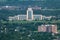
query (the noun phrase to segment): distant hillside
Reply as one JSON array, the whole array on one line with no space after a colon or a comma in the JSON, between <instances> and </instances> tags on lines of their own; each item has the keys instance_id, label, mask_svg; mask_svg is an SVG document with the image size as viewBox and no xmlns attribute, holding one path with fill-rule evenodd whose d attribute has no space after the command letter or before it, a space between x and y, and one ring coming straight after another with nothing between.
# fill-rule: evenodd
<instances>
[{"instance_id":1,"label":"distant hillside","mask_svg":"<svg viewBox=\"0 0 60 40\"><path fill-rule=\"evenodd\" d=\"M49 0L37 1L39 0L35 1L37 0L34 1L30 0L32 1L27 0L29 1L25 0L26 1L21 0L23 1L19 0L0 0L0 5L11 5L20 6L24 5L22 6L29 6L29 5L33 6L37 5L38 6L50 8L60 8L60 0ZM2 1L3 1L3 2L2 3Z\"/></svg>"},{"instance_id":2,"label":"distant hillside","mask_svg":"<svg viewBox=\"0 0 60 40\"><path fill-rule=\"evenodd\" d=\"M29 1L25 0L26 1L20 0L0 0L0 6L7 6L5 5L12 6L18 6L22 8L25 8L23 7L27 8L29 6L33 6L31 7L38 6L42 8L42 9L45 8L49 8L53 9L51 8L56 9L60 9L60 0L34 0L36 1L29 0L31 1L27 0ZM11 16L19 14L26 14L26 9L24 10L12 10L14 11L10 10L0 10L0 19L3 18L3 19L9 17L7 16ZM36 10L38 11L34 10L34 14L38 14L49 15L53 15L57 16L60 15L60 10L54 11L46 11Z\"/></svg>"}]
</instances>

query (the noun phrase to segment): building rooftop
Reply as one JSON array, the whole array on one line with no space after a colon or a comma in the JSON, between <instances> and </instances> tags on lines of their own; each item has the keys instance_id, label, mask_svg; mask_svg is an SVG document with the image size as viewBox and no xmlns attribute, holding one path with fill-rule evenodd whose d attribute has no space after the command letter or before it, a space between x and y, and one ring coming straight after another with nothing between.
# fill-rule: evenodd
<instances>
[{"instance_id":1,"label":"building rooftop","mask_svg":"<svg viewBox=\"0 0 60 40\"><path fill-rule=\"evenodd\" d=\"M28 8L28 10L32 10L32 8Z\"/></svg>"}]
</instances>

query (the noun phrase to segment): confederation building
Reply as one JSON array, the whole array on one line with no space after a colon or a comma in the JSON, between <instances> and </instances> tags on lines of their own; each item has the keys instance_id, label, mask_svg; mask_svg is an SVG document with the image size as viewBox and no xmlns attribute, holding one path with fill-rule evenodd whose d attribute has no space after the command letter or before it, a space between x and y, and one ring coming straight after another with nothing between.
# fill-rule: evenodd
<instances>
[{"instance_id":1,"label":"confederation building","mask_svg":"<svg viewBox=\"0 0 60 40\"><path fill-rule=\"evenodd\" d=\"M27 15L18 15L11 17L9 17L9 20L29 20L27 21L36 20L42 20L43 16L41 15L34 15L33 10L32 8L28 8L26 14Z\"/></svg>"}]
</instances>

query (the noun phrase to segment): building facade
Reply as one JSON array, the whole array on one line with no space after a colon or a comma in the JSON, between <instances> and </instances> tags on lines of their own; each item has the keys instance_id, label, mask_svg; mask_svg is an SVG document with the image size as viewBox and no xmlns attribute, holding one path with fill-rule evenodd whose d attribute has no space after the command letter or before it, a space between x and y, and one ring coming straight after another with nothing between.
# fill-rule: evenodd
<instances>
[{"instance_id":1,"label":"building facade","mask_svg":"<svg viewBox=\"0 0 60 40\"><path fill-rule=\"evenodd\" d=\"M33 12L32 8L28 8L27 13L27 20L33 20Z\"/></svg>"},{"instance_id":2,"label":"building facade","mask_svg":"<svg viewBox=\"0 0 60 40\"><path fill-rule=\"evenodd\" d=\"M46 27L43 25L39 26L38 27L38 32L46 32Z\"/></svg>"},{"instance_id":3,"label":"building facade","mask_svg":"<svg viewBox=\"0 0 60 40\"><path fill-rule=\"evenodd\" d=\"M40 25L42 26L38 26L38 32L46 32L57 33L57 25Z\"/></svg>"},{"instance_id":4,"label":"building facade","mask_svg":"<svg viewBox=\"0 0 60 40\"><path fill-rule=\"evenodd\" d=\"M42 20L42 15L33 15L33 20Z\"/></svg>"},{"instance_id":5,"label":"building facade","mask_svg":"<svg viewBox=\"0 0 60 40\"><path fill-rule=\"evenodd\" d=\"M28 8L27 11L26 15L18 15L11 17L9 17L9 19L10 21L15 20L26 20L30 21L35 20L43 20L45 18L46 19L50 19L50 17L48 17L48 18L42 15L34 15L33 10L32 8Z\"/></svg>"}]
</instances>

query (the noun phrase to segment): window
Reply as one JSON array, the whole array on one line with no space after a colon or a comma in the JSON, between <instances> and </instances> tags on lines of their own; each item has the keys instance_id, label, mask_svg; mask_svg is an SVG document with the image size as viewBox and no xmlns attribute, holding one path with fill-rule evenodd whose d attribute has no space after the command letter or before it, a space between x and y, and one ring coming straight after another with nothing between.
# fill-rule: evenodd
<instances>
[{"instance_id":1,"label":"window","mask_svg":"<svg viewBox=\"0 0 60 40\"><path fill-rule=\"evenodd\" d=\"M28 11L28 19L32 19L32 12L30 11Z\"/></svg>"}]
</instances>

